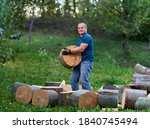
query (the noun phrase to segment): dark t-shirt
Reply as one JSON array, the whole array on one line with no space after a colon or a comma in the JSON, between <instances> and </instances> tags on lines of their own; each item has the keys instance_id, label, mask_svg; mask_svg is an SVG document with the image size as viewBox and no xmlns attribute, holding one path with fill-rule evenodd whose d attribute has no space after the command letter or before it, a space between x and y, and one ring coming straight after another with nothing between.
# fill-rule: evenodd
<instances>
[{"instance_id":1,"label":"dark t-shirt","mask_svg":"<svg viewBox=\"0 0 150 129\"><path fill-rule=\"evenodd\" d=\"M94 61L94 53L93 40L91 36L87 33L86 32L83 36L78 38L77 42L77 46L80 46L81 43L85 43L89 45L87 47L82 53L82 61Z\"/></svg>"}]
</instances>

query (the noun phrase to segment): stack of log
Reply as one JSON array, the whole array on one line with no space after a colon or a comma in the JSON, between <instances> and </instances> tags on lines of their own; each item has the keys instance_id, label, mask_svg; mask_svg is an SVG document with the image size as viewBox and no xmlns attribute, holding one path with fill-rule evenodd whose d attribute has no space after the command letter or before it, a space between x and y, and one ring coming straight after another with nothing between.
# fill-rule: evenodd
<instances>
[{"instance_id":1,"label":"stack of log","mask_svg":"<svg viewBox=\"0 0 150 129\"><path fill-rule=\"evenodd\" d=\"M98 102L98 97L96 93L87 90L83 90L81 89L77 91L73 91L70 89L71 87L70 85L66 85L64 80L61 82L46 82L44 86L32 85L27 84L19 82L15 82L15 83L12 88L12 94L14 95L17 102L27 104L32 103L32 105L37 106L44 106L46 107L50 105L51 106L59 105L62 106L78 106L82 108L92 108L97 106Z\"/></svg>"},{"instance_id":2,"label":"stack of log","mask_svg":"<svg viewBox=\"0 0 150 129\"><path fill-rule=\"evenodd\" d=\"M53 106L57 105L62 106L78 106L82 108L93 108L99 105L101 109L102 108L111 108L115 109L116 108L120 108L125 109L123 108L135 109L137 110L150 108L150 69L139 64L136 64L132 82L128 85L118 85L106 84L100 88L97 92L85 90L83 90L80 84L80 89L77 91L72 91L71 86L66 84L65 81L59 82L47 82L42 86L25 84L25 83L16 82L12 88L12 95L15 96L17 102L23 103L26 104L32 103L32 105L39 106Z\"/></svg>"}]
</instances>

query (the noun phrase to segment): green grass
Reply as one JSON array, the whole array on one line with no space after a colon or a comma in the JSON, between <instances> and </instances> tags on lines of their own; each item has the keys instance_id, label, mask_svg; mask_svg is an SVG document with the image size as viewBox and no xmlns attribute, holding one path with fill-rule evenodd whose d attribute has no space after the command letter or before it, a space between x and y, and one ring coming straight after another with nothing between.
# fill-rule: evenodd
<instances>
[{"instance_id":1,"label":"green grass","mask_svg":"<svg viewBox=\"0 0 150 129\"><path fill-rule=\"evenodd\" d=\"M64 80L68 83L70 78L71 69L66 69L60 64L58 56L61 49L68 45L76 44L76 37L69 37L57 36L39 33L33 33L33 38L31 43L28 42L27 34L24 35L21 40L11 40L2 45L17 51L14 59L7 62L3 65L0 65L0 111L34 111L42 111L40 112L47 111L62 112L68 111L73 112L71 111L88 112L86 111L94 112L98 112L102 110L98 106L93 109L82 109L78 107L73 107L69 106L69 107L62 106L62 107L58 106L52 107L37 107L30 105L32 104L25 105L17 103L11 95L11 91L12 85L17 81L37 85L43 85L47 81L54 81L58 82ZM107 38L108 39L100 38L94 38L95 48L95 57L94 68L91 73L89 79L94 90L98 90L102 85L106 83L110 83L119 85L128 84L131 82L134 71L134 67L136 63L140 63L150 68L150 52L147 50L148 44L144 42L138 42L138 41L130 43L130 47L132 54L131 59L125 59L122 52L121 45L121 41ZM119 109L119 111L134 111L132 110L123 110ZM149 109L143 111L150 111ZM109 109L108 112L113 110Z\"/></svg>"}]
</instances>

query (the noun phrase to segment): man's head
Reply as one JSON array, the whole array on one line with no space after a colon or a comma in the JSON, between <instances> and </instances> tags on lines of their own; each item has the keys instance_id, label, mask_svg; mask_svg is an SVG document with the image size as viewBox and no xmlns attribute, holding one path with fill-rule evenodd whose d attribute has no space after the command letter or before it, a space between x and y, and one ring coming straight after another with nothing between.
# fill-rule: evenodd
<instances>
[{"instance_id":1,"label":"man's head","mask_svg":"<svg viewBox=\"0 0 150 129\"><path fill-rule=\"evenodd\" d=\"M81 36L85 33L87 33L87 25L84 23L79 23L77 27L79 35Z\"/></svg>"}]
</instances>

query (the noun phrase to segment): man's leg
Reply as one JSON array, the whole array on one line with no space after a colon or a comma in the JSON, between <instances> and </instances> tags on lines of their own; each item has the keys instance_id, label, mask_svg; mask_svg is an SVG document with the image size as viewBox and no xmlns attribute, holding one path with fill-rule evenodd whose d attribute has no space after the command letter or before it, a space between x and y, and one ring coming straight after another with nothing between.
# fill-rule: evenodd
<instances>
[{"instance_id":1,"label":"man's leg","mask_svg":"<svg viewBox=\"0 0 150 129\"><path fill-rule=\"evenodd\" d=\"M79 85L78 84L80 76L80 65L77 66L73 68L75 69L73 69L70 81L71 87L72 85L72 90L74 91L79 89Z\"/></svg>"},{"instance_id":2,"label":"man's leg","mask_svg":"<svg viewBox=\"0 0 150 129\"><path fill-rule=\"evenodd\" d=\"M90 72L93 67L93 62L87 61L85 61L81 63L81 68L80 66L81 69L80 70L81 72L80 81L81 79L82 89L89 90L91 91L92 89L91 90L91 85L88 80Z\"/></svg>"}]
</instances>

